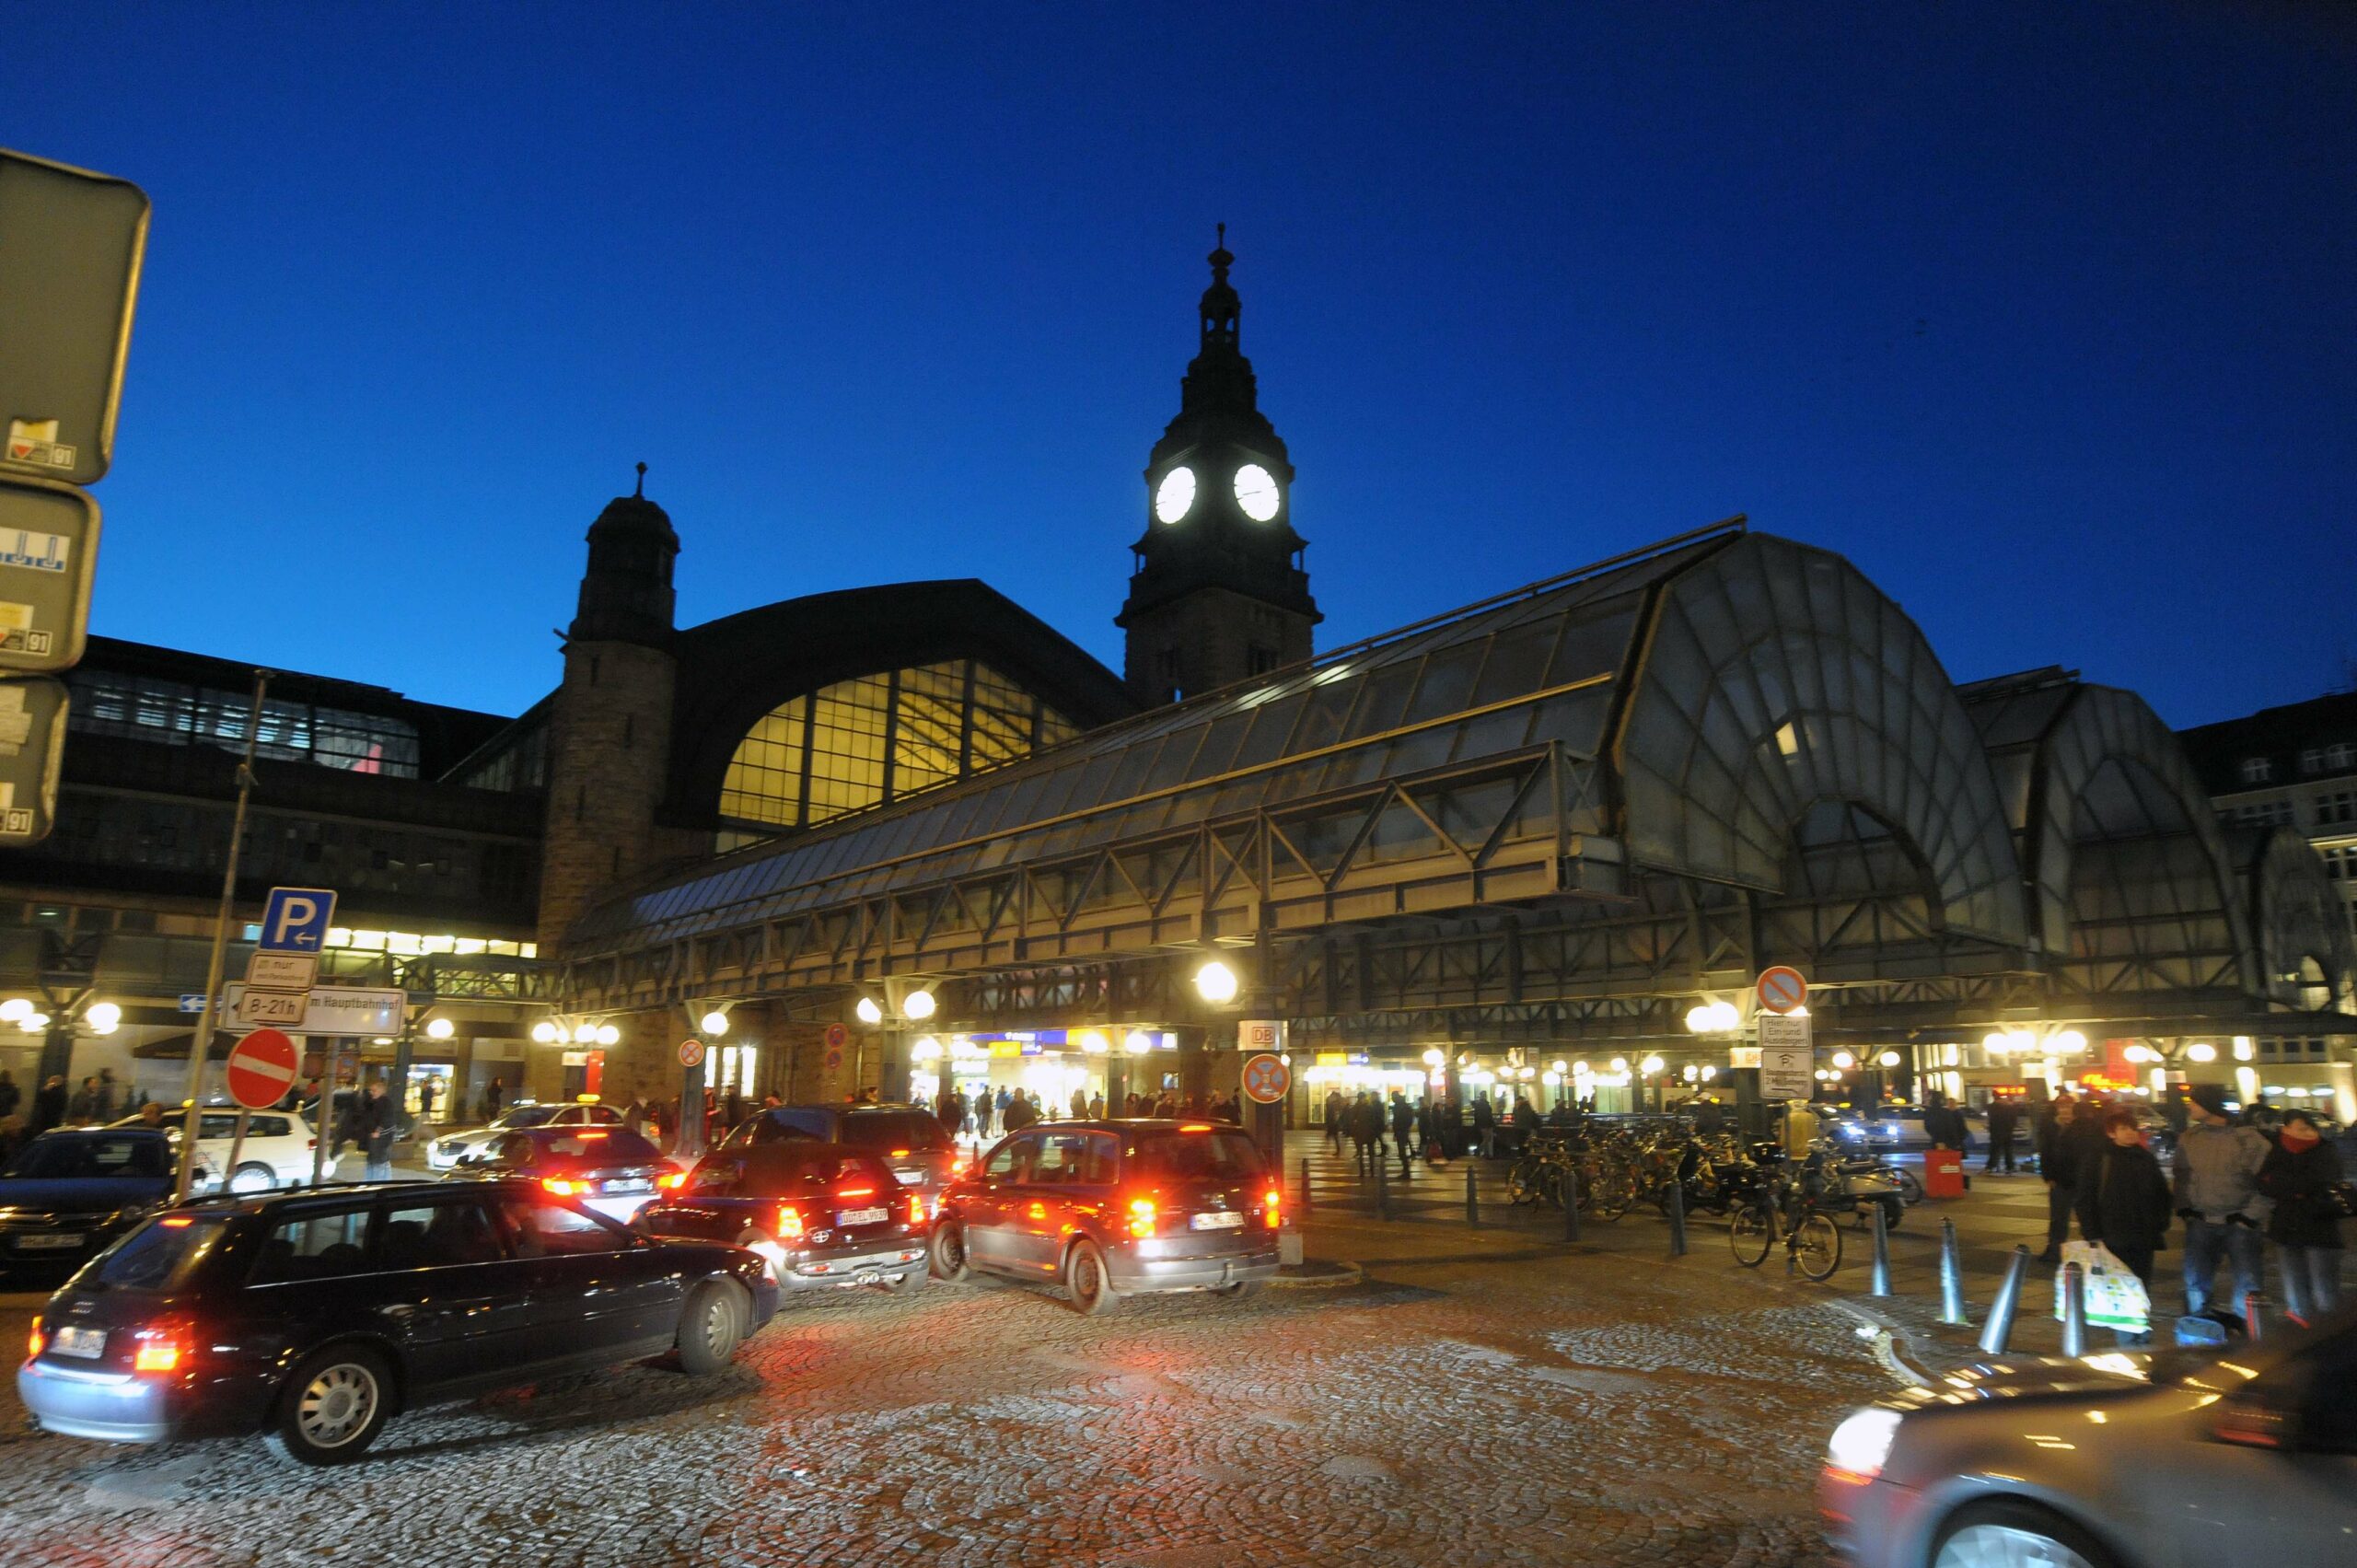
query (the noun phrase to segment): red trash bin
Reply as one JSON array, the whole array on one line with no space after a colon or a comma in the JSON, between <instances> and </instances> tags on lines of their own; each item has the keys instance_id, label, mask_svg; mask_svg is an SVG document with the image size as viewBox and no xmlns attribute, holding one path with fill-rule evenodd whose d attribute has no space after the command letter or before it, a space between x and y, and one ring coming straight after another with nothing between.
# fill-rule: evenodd
<instances>
[{"instance_id":1,"label":"red trash bin","mask_svg":"<svg viewBox=\"0 0 2357 1568\"><path fill-rule=\"evenodd\" d=\"M1966 1188L1962 1152L1935 1146L1925 1154L1923 1182L1926 1198L1959 1199L1965 1195Z\"/></svg>"}]
</instances>

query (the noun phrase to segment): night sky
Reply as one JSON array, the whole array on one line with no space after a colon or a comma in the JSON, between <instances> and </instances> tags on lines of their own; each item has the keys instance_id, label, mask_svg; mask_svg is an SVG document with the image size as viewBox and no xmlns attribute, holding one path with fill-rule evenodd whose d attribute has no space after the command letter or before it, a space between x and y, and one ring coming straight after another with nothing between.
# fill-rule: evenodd
<instances>
[{"instance_id":1,"label":"night sky","mask_svg":"<svg viewBox=\"0 0 2357 1568\"><path fill-rule=\"evenodd\" d=\"M1262 400L1300 470L1295 502L1329 646L1726 515L1846 553L1915 614L1958 679L2057 662L2142 691L2179 726L2309 697L2349 679L2357 410L2357 7L2135 3L2061 6L66 6L17 20L0 64L0 144L138 180L157 208L106 518L95 630L515 713L553 684L588 524L641 459L681 535L681 623L812 591L893 578L981 575L1119 667L1116 613L1147 502L1139 470L1176 403L1215 221L1225 220Z\"/></svg>"}]
</instances>

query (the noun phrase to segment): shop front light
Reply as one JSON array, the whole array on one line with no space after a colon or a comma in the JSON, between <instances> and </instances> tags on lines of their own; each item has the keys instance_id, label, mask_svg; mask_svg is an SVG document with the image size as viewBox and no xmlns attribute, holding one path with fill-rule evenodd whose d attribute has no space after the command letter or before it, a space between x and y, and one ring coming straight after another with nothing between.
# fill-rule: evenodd
<instances>
[{"instance_id":1,"label":"shop front light","mask_svg":"<svg viewBox=\"0 0 2357 1568\"><path fill-rule=\"evenodd\" d=\"M1234 970L1216 959L1204 962L1194 974L1194 983L1199 994L1203 1000L1215 1005L1225 1005L1233 1001L1238 991L1238 981Z\"/></svg>"}]
</instances>

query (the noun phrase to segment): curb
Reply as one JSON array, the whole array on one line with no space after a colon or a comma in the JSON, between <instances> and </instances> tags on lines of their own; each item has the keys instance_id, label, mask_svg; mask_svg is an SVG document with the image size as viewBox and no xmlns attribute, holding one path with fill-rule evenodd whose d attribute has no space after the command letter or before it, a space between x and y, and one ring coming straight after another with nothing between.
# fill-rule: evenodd
<instances>
[{"instance_id":1,"label":"curb","mask_svg":"<svg viewBox=\"0 0 2357 1568\"><path fill-rule=\"evenodd\" d=\"M1364 1280L1364 1272L1358 1262L1311 1260L1298 1265L1283 1265L1277 1274L1262 1283L1272 1288L1333 1288L1361 1283Z\"/></svg>"}]
</instances>

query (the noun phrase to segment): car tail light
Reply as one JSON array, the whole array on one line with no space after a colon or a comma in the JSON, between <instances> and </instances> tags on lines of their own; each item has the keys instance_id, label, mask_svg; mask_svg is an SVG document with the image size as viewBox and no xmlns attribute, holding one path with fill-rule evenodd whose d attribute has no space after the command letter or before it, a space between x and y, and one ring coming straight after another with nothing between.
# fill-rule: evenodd
<instances>
[{"instance_id":1,"label":"car tail light","mask_svg":"<svg viewBox=\"0 0 2357 1568\"><path fill-rule=\"evenodd\" d=\"M845 1186L837 1189L834 1195L838 1201L869 1198L875 1195L877 1189L871 1185Z\"/></svg>"},{"instance_id":2,"label":"car tail light","mask_svg":"<svg viewBox=\"0 0 2357 1568\"><path fill-rule=\"evenodd\" d=\"M663 1191L677 1191L684 1185L687 1179L686 1173L677 1171L656 1177L656 1186Z\"/></svg>"},{"instance_id":3,"label":"car tail light","mask_svg":"<svg viewBox=\"0 0 2357 1568\"><path fill-rule=\"evenodd\" d=\"M1177 1130L1183 1133L1200 1133L1212 1132L1213 1128L1210 1123L1187 1123L1182 1125Z\"/></svg>"},{"instance_id":4,"label":"car tail light","mask_svg":"<svg viewBox=\"0 0 2357 1568\"><path fill-rule=\"evenodd\" d=\"M1264 1218L1267 1227L1273 1230L1281 1228L1282 1219L1282 1194L1279 1189L1272 1187L1264 1193L1262 1203Z\"/></svg>"},{"instance_id":5,"label":"car tail light","mask_svg":"<svg viewBox=\"0 0 2357 1568\"><path fill-rule=\"evenodd\" d=\"M185 1325L168 1322L136 1330L133 1369L136 1373L155 1374L174 1372L181 1367L191 1353L191 1335Z\"/></svg>"},{"instance_id":6,"label":"car tail light","mask_svg":"<svg viewBox=\"0 0 2357 1568\"><path fill-rule=\"evenodd\" d=\"M907 1224L912 1226L922 1226L927 1219L925 1204L922 1193L912 1191L907 1195Z\"/></svg>"},{"instance_id":7,"label":"car tail light","mask_svg":"<svg viewBox=\"0 0 2357 1568\"><path fill-rule=\"evenodd\" d=\"M27 1355L29 1361L38 1358L41 1353L45 1345L42 1317L37 1313L31 1319Z\"/></svg>"},{"instance_id":8,"label":"car tail light","mask_svg":"<svg viewBox=\"0 0 2357 1568\"><path fill-rule=\"evenodd\" d=\"M776 1218L775 1232L779 1241L800 1241L806 1235L805 1223L798 1210L791 1204L781 1204Z\"/></svg>"},{"instance_id":9,"label":"car tail light","mask_svg":"<svg viewBox=\"0 0 2357 1568\"><path fill-rule=\"evenodd\" d=\"M911 1153L911 1149L905 1148L897 1148L890 1151L890 1156L896 1158L905 1158Z\"/></svg>"},{"instance_id":10,"label":"car tail light","mask_svg":"<svg viewBox=\"0 0 2357 1568\"><path fill-rule=\"evenodd\" d=\"M1152 1200L1141 1198L1131 1201L1126 1228L1129 1235L1134 1237L1150 1237L1155 1233L1157 1219L1157 1207Z\"/></svg>"},{"instance_id":11,"label":"car tail light","mask_svg":"<svg viewBox=\"0 0 2357 1568\"><path fill-rule=\"evenodd\" d=\"M960 1175L971 1166L971 1157L961 1151L954 1156L951 1164L950 1169L953 1176Z\"/></svg>"},{"instance_id":12,"label":"car tail light","mask_svg":"<svg viewBox=\"0 0 2357 1568\"><path fill-rule=\"evenodd\" d=\"M576 1195L586 1191L589 1184L563 1178L547 1178L542 1179L541 1185L548 1192L559 1196L568 1196Z\"/></svg>"}]
</instances>

